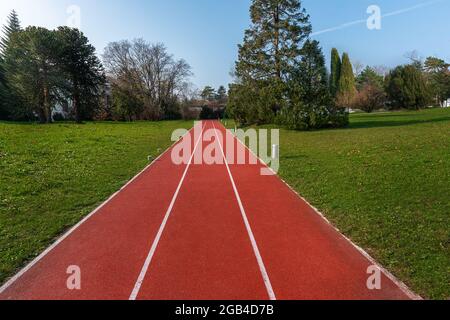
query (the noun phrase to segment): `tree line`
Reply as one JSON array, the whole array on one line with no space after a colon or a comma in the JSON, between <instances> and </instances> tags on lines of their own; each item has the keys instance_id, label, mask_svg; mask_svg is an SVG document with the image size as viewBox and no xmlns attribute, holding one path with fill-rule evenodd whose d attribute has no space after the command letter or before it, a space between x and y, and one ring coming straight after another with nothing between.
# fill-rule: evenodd
<instances>
[{"instance_id":1,"label":"tree line","mask_svg":"<svg viewBox=\"0 0 450 320\"><path fill-rule=\"evenodd\" d=\"M80 122L87 120L161 120L182 118L184 106L190 98L192 91L189 79L192 74L190 65L185 60L175 60L163 44L151 44L141 39L111 43L106 47L101 61L97 56L94 48L84 34L76 28L60 27L54 30L31 26L23 29L16 12L12 11L8 17L0 43L0 120L23 121L37 121L44 123L65 119Z\"/></svg>"},{"instance_id":2,"label":"tree line","mask_svg":"<svg viewBox=\"0 0 450 320\"><path fill-rule=\"evenodd\" d=\"M397 66L391 70L367 66L360 71L354 70L345 55L340 59L337 49L333 49L330 82L332 88L338 88L334 93L338 105L371 113L376 110L395 110L402 109L417 110L431 106L443 106L450 97L450 65L443 60L435 57L429 57L424 60L413 56L409 64ZM341 69L346 69L344 77L348 80L337 84L334 79L340 77L339 73ZM343 84L346 90L339 90Z\"/></svg>"},{"instance_id":3,"label":"tree line","mask_svg":"<svg viewBox=\"0 0 450 320\"><path fill-rule=\"evenodd\" d=\"M239 55L235 69L235 83L230 86L228 112L240 125L275 123L294 129L305 130L332 127L343 127L349 124L349 111L354 108L370 112L377 109L418 109L426 107L431 104L442 105L450 95L450 81L449 64L442 60L434 57L428 57L425 62L414 60L411 64L399 66L387 73L370 67L355 72L348 54L340 55L337 49L332 49L330 72L327 68L324 55L318 41L310 39L311 29L310 19L300 0L253 0L250 8L251 26L245 33L243 42L239 47Z\"/></svg>"}]
</instances>

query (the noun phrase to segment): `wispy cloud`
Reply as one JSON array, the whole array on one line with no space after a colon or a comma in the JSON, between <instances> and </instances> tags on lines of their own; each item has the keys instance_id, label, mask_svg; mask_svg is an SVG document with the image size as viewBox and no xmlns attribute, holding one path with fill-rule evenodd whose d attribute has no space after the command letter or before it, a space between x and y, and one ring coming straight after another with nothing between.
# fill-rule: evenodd
<instances>
[{"instance_id":1,"label":"wispy cloud","mask_svg":"<svg viewBox=\"0 0 450 320\"><path fill-rule=\"evenodd\" d=\"M416 10L421 8L430 6L446 0L434 0L425 2L406 8L390 12L382 15L382 18L390 17L407 13L408 12ZM315 36L343 29L348 28L355 25L364 24L367 22L367 19L361 19L349 22L333 27L332 27L315 32L312 33L311 36Z\"/></svg>"}]
</instances>

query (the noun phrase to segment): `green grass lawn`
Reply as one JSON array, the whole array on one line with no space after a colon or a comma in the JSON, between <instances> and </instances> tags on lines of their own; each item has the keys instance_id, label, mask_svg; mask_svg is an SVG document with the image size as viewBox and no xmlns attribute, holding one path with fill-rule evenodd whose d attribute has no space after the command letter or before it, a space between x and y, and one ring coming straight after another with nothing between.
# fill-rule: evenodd
<instances>
[{"instance_id":1,"label":"green grass lawn","mask_svg":"<svg viewBox=\"0 0 450 320\"><path fill-rule=\"evenodd\" d=\"M307 132L281 131L281 161L280 176L318 208L345 234L364 248L388 269L426 299L450 299L450 109L434 109L425 111L351 115L350 129Z\"/></svg>"},{"instance_id":2,"label":"green grass lawn","mask_svg":"<svg viewBox=\"0 0 450 320\"><path fill-rule=\"evenodd\" d=\"M41 252L62 232L75 224L121 187L147 165L149 155L156 156L172 144L170 137L174 129L192 127L192 122L176 122L147 123L143 122L129 123L89 123L84 125L68 124L39 125L25 124L0 123L0 283Z\"/></svg>"}]
</instances>

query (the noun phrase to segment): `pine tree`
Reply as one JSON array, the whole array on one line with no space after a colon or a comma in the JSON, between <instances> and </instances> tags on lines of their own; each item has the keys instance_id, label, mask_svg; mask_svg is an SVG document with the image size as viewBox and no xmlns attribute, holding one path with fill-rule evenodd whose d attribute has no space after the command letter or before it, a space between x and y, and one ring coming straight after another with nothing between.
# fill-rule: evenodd
<instances>
[{"instance_id":1,"label":"pine tree","mask_svg":"<svg viewBox=\"0 0 450 320\"><path fill-rule=\"evenodd\" d=\"M245 33L243 44L239 46L239 56L236 66L235 74L240 84L233 87L229 94L230 101L229 106L230 112L242 124L264 124L272 121L277 113L288 103L286 99L287 93L301 58L301 48L311 32L311 26L309 22L309 17L299 0L253 0L250 10L252 25ZM242 106L238 104L246 103Z\"/></svg>"},{"instance_id":2,"label":"pine tree","mask_svg":"<svg viewBox=\"0 0 450 320\"><path fill-rule=\"evenodd\" d=\"M435 101L436 105L443 106L445 101L447 100L450 95L450 72L449 70L450 64L441 59L434 57L428 57L424 64L424 69L426 77L430 85L431 92Z\"/></svg>"},{"instance_id":3,"label":"pine tree","mask_svg":"<svg viewBox=\"0 0 450 320\"><path fill-rule=\"evenodd\" d=\"M18 15L14 9L9 15L7 19L7 23L3 28L3 35L0 39L0 47L2 55L4 58L5 51L7 48L11 40L12 35L17 32L21 31L20 19L19 21Z\"/></svg>"},{"instance_id":4,"label":"pine tree","mask_svg":"<svg viewBox=\"0 0 450 320\"><path fill-rule=\"evenodd\" d=\"M59 27L56 33L57 40L60 45L58 56L58 63L60 68L65 74L68 80L68 89L73 111L77 122L84 120L91 120L95 112L99 105L99 100L101 93L100 88L105 82L102 64L95 54L95 48L90 44L88 39L78 29L74 29L67 27Z\"/></svg>"},{"instance_id":5,"label":"pine tree","mask_svg":"<svg viewBox=\"0 0 450 320\"><path fill-rule=\"evenodd\" d=\"M225 100L227 97L227 91L224 86L220 86L217 91L216 98L219 102Z\"/></svg>"},{"instance_id":6,"label":"pine tree","mask_svg":"<svg viewBox=\"0 0 450 320\"><path fill-rule=\"evenodd\" d=\"M214 100L216 93L215 94L215 89L210 86L206 86L201 93L201 97L205 100L211 101Z\"/></svg>"},{"instance_id":7,"label":"pine tree","mask_svg":"<svg viewBox=\"0 0 450 320\"><path fill-rule=\"evenodd\" d=\"M309 22L309 16L303 8L300 0L253 0L250 10L252 23L250 29L246 30L243 44L239 46L239 59L236 65L236 74L242 81L271 80L284 81L290 77L293 67L300 57L302 45L311 32L311 26Z\"/></svg>"},{"instance_id":8,"label":"pine tree","mask_svg":"<svg viewBox=\"0 0 450 320\"><path fill-rule=\"evenodd\" d=\"M322 106L327 105L329 101L328 102L327 73L324 56L318 41L312 41L308 40L305 44L302 53L302 58L299 66L298 75L303 94L302 100L306 105Z\"/></svg>"},{"instance_id":9,"label":"pine tree","mask_svg":"<svg viewBox=\"0 0 450 320\"><path fill-rule=\"evenodd\" d=\"M21 30L20 22L17 13L13 10L9 15L7 19L7 24L3 26L3 35L0 39L0 74L1 72L0 81L0 119L10 119L12 115L14 115L19 107L19 99L17 94L14 90L8 83L10 79L9 75L11 72L11 65L8 63L16 59L10 56L8 58L6 53L12 40L13 36Z\"/></svg>"},{"instance_id":10,"label":"pine tree","mask_svg":"<svg viewBox=\"0 0 450 320\"><path fill-rule=\"evenodd\" d=\"M357 76L356 81L358 89L362 88L365 84L369 84L374 85L381 89L383 88L384 81L384 77L383 76L378 74L372 67L368 66Z\"/></svg>"},{"instance_id":11,"label":"pine tree","mask_svg":"<svg viewBox=\"0 0 450 320\"><path fill-rule=\"evenodd\" d=\"M338 50L335 48L333 48L331 54L331 71L329 84L330 88L330 92L333 97L337 95L341 70L341 59Z\"/></svg>"},{"instance_id":12,"label":"pine tree","mask_svg":"<svg viewBox=\"0 0 450 320\"><path fill-rule=\"evenodd\" d=\"M58 53L61 47L54 32L40 27L28 27L26 30L22 31L13 37L6 51L7 79L8 87L15 93L14 100L20 99L20 104L14 108L13 113L16 117L37 115L42 123L48 123L52 121L52 111L56 102L61 99L65 82L64 75L58 67Z\"/></svg>"}]
</instances>

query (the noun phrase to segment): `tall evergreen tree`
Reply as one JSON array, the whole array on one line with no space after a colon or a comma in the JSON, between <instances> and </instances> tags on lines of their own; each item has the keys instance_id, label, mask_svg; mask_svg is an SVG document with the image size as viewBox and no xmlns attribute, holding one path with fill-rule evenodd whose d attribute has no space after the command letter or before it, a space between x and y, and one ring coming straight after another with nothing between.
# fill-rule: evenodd
<instances>
[{"instance_id":1,"label":"tall evergreen tree","mask_svg":"<svg viewBox=\"0 0 450 320\"><path fill-rule=\"evenodd\" d=\"M28 27L27 29L16 34L12 37L5 54L5 62L7 66L8 78L7 76L8 85L21 99L21 108L14 110L15 116L24 116L37 114L41 123L48 123L52 121L52 110L57 101L61 99L63 84L65 80L62 71L58 67L58 53L61 47L54 32L41 27Z\"/></svg>"},{"instance_id":2,"label":"tall evergreen tree","mask_svg":"<svg viewBox=\"0 0 450 320\"><path fill-rule=\"evenodd\" d=\"M201 97L205 100L211 101L215 99L215 95L216 95L215 89L210 86L206 86L201 93Z\"/></svg>"},{"instance_id":3,"label":"tall evergreen tree","mask_svg":"<svg viewBox=\"0 0 450 320\"><path fill-rule=\"evenodd\" d=\"M351 108L355 97L357 92L356 87L356 83L352 65L348 54L344 53L342 57L342 63L340 76L339 80L338 93L336 98L336 102L337 106L347 109Z\"/></svg>"},{"instance_id":4,"label":"tall evergreen tree","mask_svg":"<svg viewBox=\"0 0 450 320\"><path fill-rule=\"evenodd\" d=\"M441 59L434 57L428 57L424 64L424 69L426 77L430 85L431 93L435 101L436 105L443 106L444 102L448 100L450 96L450 64Z\"/></svg>"},{"instance_id":5,"label":"tall evergreen tree","mask_svg":"<svg viewBox=\"0 0 450 320\"><path fill-rule=\"evenodd\" d=\"M342 57L342 62L341 71L340 75L339 80L338 92L344 94L342 93L347 93L354 94L356 90L355 82L355 78L352 65L348 54L344 53Z\"/></svg>"},{"instance_id":6,"label":"tall evergreen tree","mask_svg":"<svg viewBox=\"0 0 450 320\"><path fill-rule=\"evenodd\" d=\"M339 82L341 70L341 59L338 50L335 48L333 48L331 54L331 69L329 85L330 87L330 92L333 97L337 96L339 86Z\"/></svg>"},{"instance_id":7,"label":"tall evergreen tree","mask_svg":"<svg viewBox=\"0 0 450 320\"><path fill-rule=\"evenodd\" d=\"M242 81L267 80L273 80L284 81L290 78L295 63L299 61L302 45L311 32L311 26L309 20L309 15L307 15L299 0L253 0L250 10L252 25L250 29L246 30L243 44L239 46L239 59L236 66L236 74Z\"/></svg>"},{"instance_id":8,"label":"tall evergreen tree","mask_svg":"<svg viewBox=\"0 0 450 320\"><path fill-rule=\"evenodd\" d=\"M327 72L324 55L318 41L314 40L313 41L307 40L302 51L302 56L298 71L298 76L302 90L302 101L309 106L323 106L327 105L329 101L329 97L327 85Z\"/></svg>"},{"instance_id":9,"label":"tall evergreen tree","mask_svg":"<svg viewBox=\"0 0 450 320\"><path fill-rule=\"evenodd\" d=\"M21 29L20 21L18 15L14 9L9 15L7 19L7 24L3 26L3 35L0 39L0 47L2 55L4 58L5 51L7 48L11 40L12 35L15 33L20 31Z\"/></svg>"},{"instance_id":10,"label":"tall evergreen tree","mask_svg":"<svg viewBox=\"0 0 450 320\"><path fill-rule=\"evenodd\" d=\"M217 91L216 98L219 102L224 101L227 97L227 91L225 87L224 86L220 86Z\"/></svg>"},{"instance_id":11,"label":"tall evergreen tree","mask_svg":"<svg viewBox=\"0 0 450 320\"><path fill-rule=\"evenodd\" d=\"M261 124L272 121L276 113L280 111L287 103L286 97L289 85L292 81L301 58L301 48L311 32L311 26L309 22L309 17L299 0L253 0L250 10L252 25L245 33L243 44L239 46L239 57L236 63L236 70L235 74L239 83L231 88L229 95L230 99L229 108L230 114L234 114L236 119L246 119L245 123L250 124L254 123ZM246 110L245 114L236 115L238 112L242 113ZM240 106L239 103L245 103L245 106Z\"/></svg>"},{"instance_id":12,"label":"tall evergreen tree","mask_svg":"<svg viewBox=\"0 0 450 320\"><path fill-rule=\"evenodd\" d=\"M11 115L15 113L15 109L17 109L19 103L18 98L14 91L8 86L8 65L9 64L5 63L6 57L6 52L14 35L15 34L22 30L21 29L20 22L17 13L13 10L9 15L7 19L7 23L2 27L3 34L0 40L0 119L9 119ZM8 61L11 61L13 57L9 57Z\"/></svg>"},{"instance_id":13,"label":"tall evergreen tree","mask_svg":"<svg viewBox=\"0 0 450 320\"><path fill-rule=\"evenodd\" d=\"M59 27L57 31L57 35L60 46L58 56L58 63L68 80L68 89L74 115L77 122L88 119L92 119L96 110L99 105L99 99L101 95L101 87L105 81L102 64L95 54L95 48L90 44L88 39L77 29L66 27Z\"/></svg>"}]
</instances>

